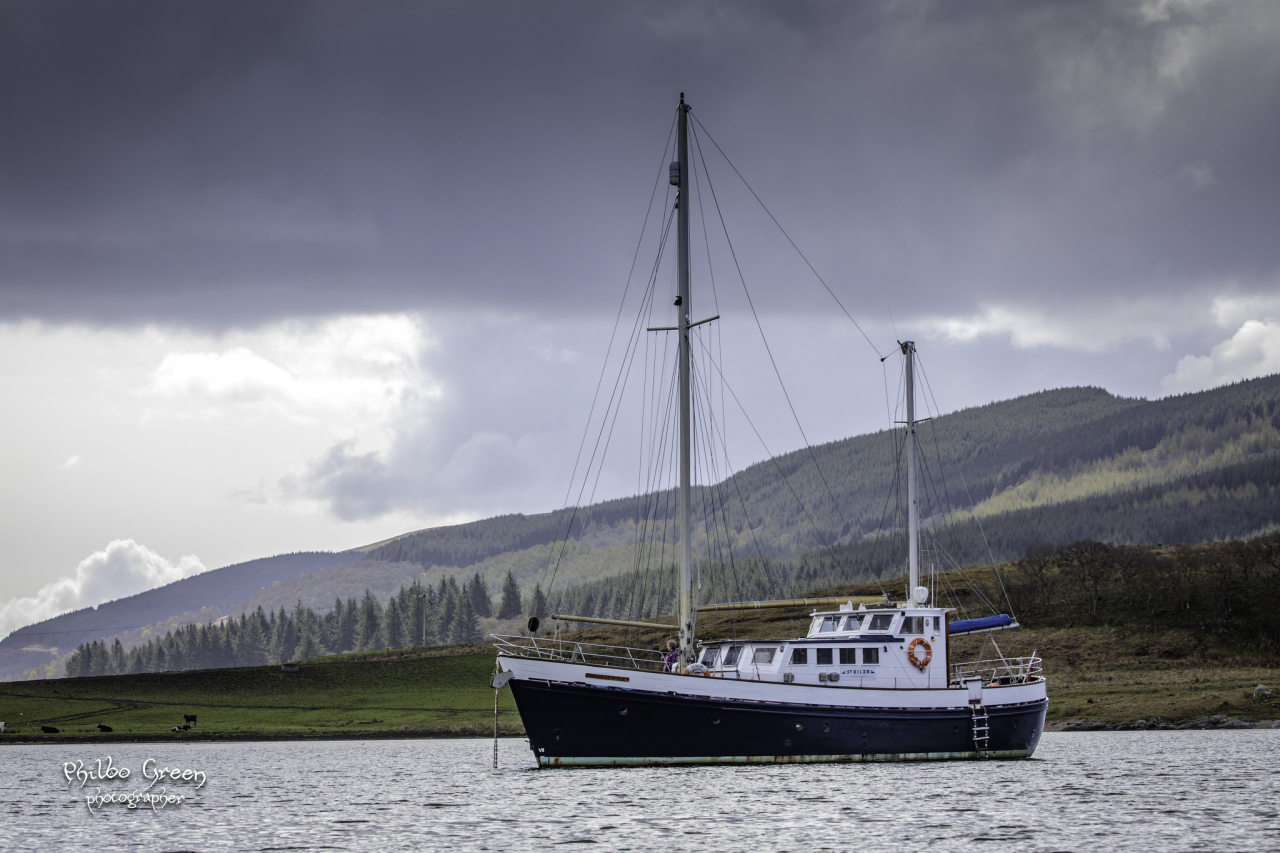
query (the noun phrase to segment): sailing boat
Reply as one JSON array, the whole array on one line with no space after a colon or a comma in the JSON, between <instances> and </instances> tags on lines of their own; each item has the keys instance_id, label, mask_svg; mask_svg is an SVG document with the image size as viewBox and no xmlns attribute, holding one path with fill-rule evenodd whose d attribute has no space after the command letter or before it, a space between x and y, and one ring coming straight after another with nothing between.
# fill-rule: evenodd
<instances>
[{"instance_id":1,"label":"sailing boat","mask_svg":"<svg viewBox=\"0 0 1280 853\"><path fill-rule=\"evenodd\" d=\"M1048 700L1038 656L951 663L950 642L956 634L1018 627L1008 615L952 622L950 609L931 605L930 589L920 585L914 382L915 343L900 342L905 365L909 554L908 601L892 602L885 597L846 597L693 606L689 330L709 320L693 321L689 274L689 184L688 107L682 94L677 114L677 160L670 165L670 183L677 188L678 282L678 331L680 584L677 662L665 665L658 651L497 635L498 660L492 687L510 686L539 767L888 761L1030 757L1043 731ZM799 638L697 642L694 633L696 612L814 606L807 635ZM665 629L671 625L555 614L560 620Z\"/></svg>"}]
</instances>

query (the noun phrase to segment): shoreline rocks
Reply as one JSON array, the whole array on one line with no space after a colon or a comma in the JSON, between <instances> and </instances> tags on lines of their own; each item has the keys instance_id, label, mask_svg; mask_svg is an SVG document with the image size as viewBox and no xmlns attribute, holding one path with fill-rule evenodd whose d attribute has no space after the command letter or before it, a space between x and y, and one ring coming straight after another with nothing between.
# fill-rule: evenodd
<instances>
[{"instance_id":1,"label":"shoreline rocks","mask_svg":"<svg viewBox=\"0 0 1280 853\"><path fill-rule=\"evenodd\" d=\"M1058 731L1069 732L1084 732L1105 731L1112 732L1135 731L1215 730L1227 730L1269 728L1280 728L1280 720L1259 720L1247 718L1233 718L1222 715L1211 715L1179 724L1173 724L1159 716L1124 722L1108 722L1097 719L1085 719L1066 722Z\"/></svg>"}]
</instances>

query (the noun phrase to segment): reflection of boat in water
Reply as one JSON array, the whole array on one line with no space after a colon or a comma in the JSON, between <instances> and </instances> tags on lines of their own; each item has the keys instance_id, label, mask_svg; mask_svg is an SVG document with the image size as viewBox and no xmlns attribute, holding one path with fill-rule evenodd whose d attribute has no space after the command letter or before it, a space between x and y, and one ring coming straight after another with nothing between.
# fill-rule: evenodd
<instances>
[{"instance_id":1,"label":"reflection of boat in water","mask_svg":"<svg viewBox=\"0 0 1280 853\"><path fill-rule=\"evenodd\" d=\"M1034 752L1043 729L1048 697L1037 657L951 662L952 636L1017 626L1008 616L951 622L949 609L931 604L930 590L920 585L915 459L914 343L899 344L905 362L909 601L848 597L694 607L690 490L690 329L697 325L690 312L688 245L689 194L688 111L682 97L678 113L677 157L669 172L677 190L679 271L679 332L680 456L679 511L681 554L678 596L680 657L674 672L664 672L660 652L532 637L497 637L499 670L493 685L510 684L539 766L879 761L1029 757ZM816 604L807 636L794 639L695 641L693 634L697 612ZM563 620L662 628L674 626L560 615Z\"/></svg>"}]
</instances>

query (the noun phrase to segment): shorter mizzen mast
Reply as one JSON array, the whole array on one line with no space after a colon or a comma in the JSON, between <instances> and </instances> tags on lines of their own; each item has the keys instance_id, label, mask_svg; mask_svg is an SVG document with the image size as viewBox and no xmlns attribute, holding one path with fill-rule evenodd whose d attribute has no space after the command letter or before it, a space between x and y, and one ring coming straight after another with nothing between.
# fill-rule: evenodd
<instances>
[{"instance_id":1,"label":"shorter mizzen mast","mask_svg":"<svg viewBox=\"0 0 1280 853\"><path fill-rule=\"evenodd\" d=\"M909 559L908 595L912 602L921 605L925 604L928 598L928 590L922 590L919 584L919 523L916 470L914 380L914 365L915 345L913 341L900 342L901 350L905 358L906 436L907 448Z\"/></svg>"}]
</instances>

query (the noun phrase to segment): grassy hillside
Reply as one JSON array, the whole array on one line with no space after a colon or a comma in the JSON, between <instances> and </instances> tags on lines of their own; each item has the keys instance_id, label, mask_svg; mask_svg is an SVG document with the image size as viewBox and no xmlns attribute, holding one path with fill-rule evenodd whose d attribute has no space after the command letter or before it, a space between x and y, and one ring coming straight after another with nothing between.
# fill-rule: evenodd
<instances>
[{"instance_id":1,"label":"grassy hillside","mask_svg":"<svg viewBox=\"0 0 1280 853\"><path fill-rule=\"evenodd\" d=\"M340 656L307 662L297 674L284 673L279 666L22 682L0 685L0 719L20 728L0 737L0 743L21 738L156 739L223 739L272 737L456 736L493 734L493 694L487 683L494 666L494 652L481 647L452 648L443 653L391 653ZM508 690L500 696L499 731L509 735L523 732ZM197 714L198 722L190 733L174 734L170 728L183 722L183 714ZM43 735L41 724L61 729L59 735ZM110 735L99 732L98 723L112 727Z\"/></svg>"}]
</instances>

